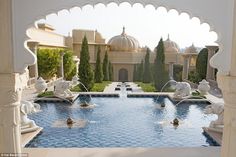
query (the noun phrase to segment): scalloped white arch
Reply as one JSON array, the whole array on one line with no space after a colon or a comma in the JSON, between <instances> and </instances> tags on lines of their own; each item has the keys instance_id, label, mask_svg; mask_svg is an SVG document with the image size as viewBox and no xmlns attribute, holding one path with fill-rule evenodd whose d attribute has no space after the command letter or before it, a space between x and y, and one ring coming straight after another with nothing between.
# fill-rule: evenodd
<instances>
[{"instance_id":1,"label":"scalloped white arch","mask_svg":"<svg viewBox=\"0 0 236 157\"><path fill-rule=\"evenodd\" d=\"M211 27L211 31L218 33L218 43L220 48L220 52L215 55L211 60L211 65L219 70L220 73L224 74L228 74L230 70L231 54L232 49L233 45L232 41L233 35L233 18L234 0L29 0L13 0L12 4L13 30L14 63L14 71L17 73L22 73L28 65L31 65L35 63L36 59L32 52L26 47L26 42L24 45L23 42L28 40L26 33L27 28L34 26L34 21L43 18L47 15L51 13L56 13L61 10L65 9L69 10L71 8L76 7L82 7L88 4L94 6L99 3L105 4L106 5L113 2L119 4L125 2L127 2L134 6L135 3L139 3L144 6L148 5L152 5L156 8L163 6L168 10L175 9L180 13L185 12L189 14L191 19L193 17L198 17L202 23L208 23ZM224 58L224 61L221 60Z\"/></svg>"}]
</instances>

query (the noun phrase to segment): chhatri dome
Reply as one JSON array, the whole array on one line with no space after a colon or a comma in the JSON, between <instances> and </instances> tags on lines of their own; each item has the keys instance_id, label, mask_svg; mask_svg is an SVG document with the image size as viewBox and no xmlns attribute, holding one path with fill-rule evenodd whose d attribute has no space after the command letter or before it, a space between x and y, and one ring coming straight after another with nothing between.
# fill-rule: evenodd
<instances>
[{"instance_id":1,"label":"chhatri dome","mask_svg":"<svg viewBox=\"0 0 236 157\"><path fill-rule=\"evenodd\" d=\"M169 36L168 34L168 39L162 43L164 43L165 52L168 53L176 53L180 52L180 49L178 45L177 46L177 42L176 44L175 42L170 40Z\"/></svg>"},{"instance_id":2,"label":"chhatri dome","mask_svg":"<svg viewBox=\"0 0 236 157\"><path fill-rule=\"evenodd\" d=\"M123 31L121 35L115 36L111 38L108 42L108 43L110 46L110 50L113 51L123 51L134 52L138 52L140 48L139 42L134 37L130 36L125 33L125 27L123 27Z\"/></svg>"},{"instance_id":3,"label":"chhatri dome","mask_svg":"<svg viewBox=\"0 0 236 157\"><path fill-rule=\"evenodd\" d=\"M193 43L191 46L186 49L184 53L189 54L197 54L198 53L196 48Z\"/></svg>"}]
</instances>

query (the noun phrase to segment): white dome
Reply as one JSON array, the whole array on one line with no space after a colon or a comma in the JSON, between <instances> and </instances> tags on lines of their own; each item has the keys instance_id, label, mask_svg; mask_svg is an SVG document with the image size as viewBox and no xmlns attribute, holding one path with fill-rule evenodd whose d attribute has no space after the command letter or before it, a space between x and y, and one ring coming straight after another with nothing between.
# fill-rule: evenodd
<instances>
[{"instance_id":1,"label":"white dome","mask_svg":"<svg viewBox=\"0 0 236 157\"><path fill-rule=\"evenodd\" d=\"M197 54L198 53L196 48L193 43L191 46L186 49L184 53L192 54L190 53L194 54Z\"/></svg>"},{"instance_id":2,"label":"white dome","mask_svg":"<svg viewBox=\"0 0 236 157\"><path fill-rule=\"evenodd\" d=\"M140 47L139 43L134 37L130 36L125 33L125 29L123 26L123 31L121 35L115 36L111 38L108 42L108 43L110 46L110 50L113 51L123 51L136 52L138 51Z\"/></svg>"},{"instance_id":3,"label":"white dome","mask_svg":"<svg viewBox=\"0 0 236 157\"><path fill-rule=\"evenodd\" d=\"M176 53L180 52L180 49L178 45L177 46L177 42L176 44L175 42L170 40L169 37L169 35L167 40L163 42L164 44L165 52L168 53Z\"/></svg>"}]
</instances>

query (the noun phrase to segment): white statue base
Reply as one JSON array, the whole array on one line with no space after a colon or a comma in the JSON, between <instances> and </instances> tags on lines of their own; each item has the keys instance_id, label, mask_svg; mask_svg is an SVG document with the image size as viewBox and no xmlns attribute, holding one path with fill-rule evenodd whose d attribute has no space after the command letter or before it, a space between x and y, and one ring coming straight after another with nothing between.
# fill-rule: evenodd
<instances>
[{"instance_id":1,"label":"white statue base","mask_svg":"<svg viewBox=\"0 0 236 157\"><path fill-rule=\"evenodd\" d=\"M209 105L205 108L204 113L207 114L216 114L218 116L216 120L212 121L209 126L208 128L207 126L208 129L212 131L221 133L223 132L224 124L224 104L220 103L218 103L216 104Z\"/></svg>"},{"instance_id":2,"label":"white statue base","mask_svg":"<svg viewBox=\"0 0 236 157\"><path fill-rule=\"evenodd\" d=\"M40 109L40 105L38 105L38 104L27 101L21 101L20 111L21 119L21 132L22 134L32 132L38 130L40 127L36 125L36 123L32 120L28 118L28 114L30 114L38 112Z\"/></svg>"}]
</instances>

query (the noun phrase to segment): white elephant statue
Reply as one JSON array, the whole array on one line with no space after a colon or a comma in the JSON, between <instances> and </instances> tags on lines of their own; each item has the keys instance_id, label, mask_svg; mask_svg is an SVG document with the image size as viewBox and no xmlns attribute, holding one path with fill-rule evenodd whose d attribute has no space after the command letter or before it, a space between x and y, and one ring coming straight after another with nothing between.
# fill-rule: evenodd
<instances>
[{"instance_id":1,"label":"white elephant statue","mask_svg":"<svg viewBox=\"0 0 236 157\"><path fill-rule=\"evenodd\" d=\"M40 109L40 105L38 104L27 101L21 101L20 109L21 123L21 133L25 133L32 132L36 130L41 127L36 125L34 121L28 118L28 114L31 114L39 111Z\"/></svg>"},{"instance_id":2,"label":"white elephant statue","mask_svg":"<svg viewBox=\"0 0 236 157\"><path fill-rule=\"evenodd\" d=\"M207 114L215 114L219 117L217 119L211 122L209 127L212 128L221 128L222 130L224 123L224 104L220 103L216 103L216 104L209 105L205 108L204 113Z\"/></svg>"},{"instance_id":3,"label":"white elephant statue","mask_svg":"<svg viewBox=\"0 0 236 157\"><path fill-rule=\"evenodd\" d=\"M69 81L65 81L63 80L61 81L57 83L56 83L54 91L54 95L60 97L64 98L68 98L73 97L73 95L71 91L70 92L71 82Z\"/></svg>"},{"instance_id":4,"label":"white elephant statue","mask_svg":"<svg viewBox=\"0 0 236 157\"><path fill-rule=\"evenodd\" d=\"M185 82L177 82L176 87L175 94L174 92L174 97L180 99L187 97L191 95L191 87L189 83Z\"/></svg>"}]
</instances>

